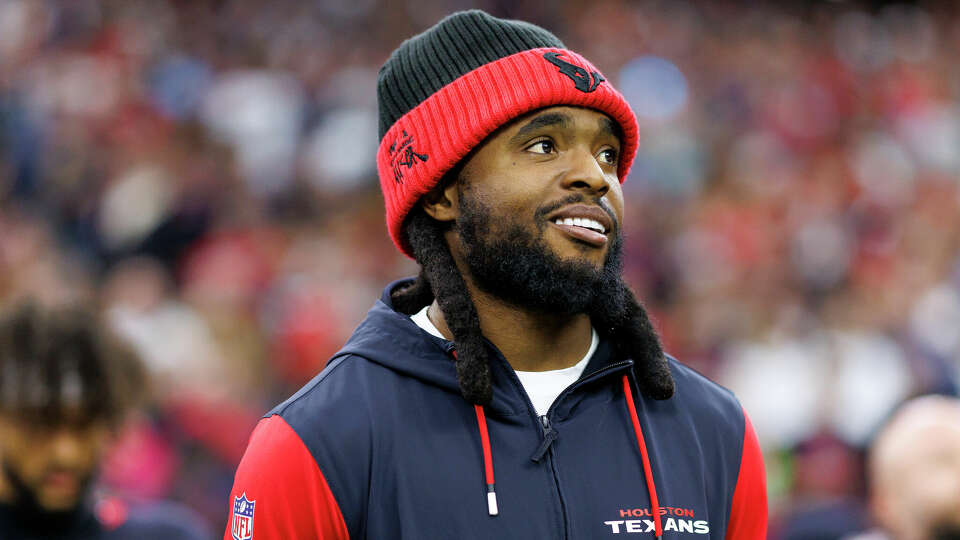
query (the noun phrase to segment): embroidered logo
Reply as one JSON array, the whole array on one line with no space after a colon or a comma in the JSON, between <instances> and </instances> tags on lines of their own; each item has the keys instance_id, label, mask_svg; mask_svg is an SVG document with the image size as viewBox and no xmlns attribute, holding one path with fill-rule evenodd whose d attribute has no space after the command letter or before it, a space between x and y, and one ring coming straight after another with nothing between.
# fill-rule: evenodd
<instances>
[{"instance_id":1,"label":"embroidered logo","mask_svg":"<svg viewBox=\"0 0 960 540\"><path fill-rule=\"evenodd\" d=\"M574 81L576 89L586 93L594 92L599 84L606 80L599 72L593 71L588 73L584 68L570 63L561 59L562 53L556 52L549 52L544 54L544 58L559 68L559 72L569 77Z\"/></svg>"},{"instance_id":2,"label":"embroidered logo","mask_svg":"<svg viewBox=\"0 0 960 540\"><path fill-rule=\"evenodd\" d=\"M424 153L419 153L415 151L413 145L414 141L413 137L403 130L401 136L391 144L389 148L390 158L395 182L399 184L403 183L403 177L407 169L409 169L419 162L426 162L429 156Z\"/></svg>"},{"instance_id":3,"label":"embroidered logo","mask_svg":"<svg viewBox=\"0 0 960 540\"><path fill-rule=\"evenodd\" d=\"M234 498L233 509L231 520L231 529L233 540L252 540L255 501L247 499L245 493Z\"/></svg>"},{"instance_id":4,"label":"embroidered logo","mask_svg":"<svg viewBox=\"0 0 960 540\"><path fill-rule=\"evenodd\" d=\"M702 519L696 519L694 510L690 508L670 507L660 507L661 524L663 532L672 531L679 533L687 533L697 535L708 535L710 531L709 521ZM655 532L655 520L649 508L621 508L618 512L618 519L603 521L604 529L614 534L628 533L650 533Z\"/></svg>"}]
</instances>

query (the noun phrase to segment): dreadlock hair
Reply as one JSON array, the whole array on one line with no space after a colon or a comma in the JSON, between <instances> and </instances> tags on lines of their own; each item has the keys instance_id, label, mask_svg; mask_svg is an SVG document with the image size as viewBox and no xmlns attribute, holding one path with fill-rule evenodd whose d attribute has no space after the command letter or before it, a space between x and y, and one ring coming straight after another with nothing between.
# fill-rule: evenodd
<instances>
[{"instance_id":1,"label":"dreadlock hair","mask_svg":"<svg viewBox=\"0 0 960 540\"><path fill-rule=\"evenodd\" d=\"M42 426L83 425L104 420L109 427L117 427L125 414L138 400L143 393L145 378L143 367L133 352L104 329L95 315L79 308L47 310L27 301L0 318L0 414L25 420Z\"/></svg>"},{"instance_id":2,"label":"dreadlock hair","mask_svg":"<svg viewBox=\"0 0 960 540\"><path fill-rule=\"evenodd\" d=\"M633 369L640 391L653 399L662 400L670 398L674 392L674 382L664 355L659 338L646 311L623 279L617 279L609 284L593 302L588 311L591 321L600 333L612 341L614 348L614 354L620 357L633 359L635 363Z\"/></svg>"},{"instance_id":3,"label":"dreadlock hair","mask_svg":"<svg viewBox=\"0 0 960 540\"><path fill-rule=\"evenodd\" d=\"M479 318L465 282L457 267L444 237L446 226L432 218L418 205L408 216L406 228L407 238L414 252L415 259L421 264L421 272L412 285L394 292L392 298L397 309L405 313L413 313L432 301L435 297L443 312L445 321L454 337L458 382L463 396L469 403L487 405L492 398L492 386L489 362L489 353L480 330Z\"/></svg>"},{"instance_id":4,"label":"dreadlock hair","mask_svg":"<svg viewBox=\"0 0 960 540\"><path fill-rule=\"evenodd\" d=\"M443 312L445 321L454 337L458 381L463 397L473 404L488 405L492 397L492 387L489 363L490 353L483 339L475 306L443 235L450 226L433 219L418 204L406 219L405 232L415 258L421 265L421 272L410 285L394 290L391 296L396 310L411 315L436 298ZM667 399L673 395L674 383L658 337L645 310L621 278L602 290L589 307L588 314L597 331L613 342L614 355L635 360L633 371L641 392L654 399Z\"/></svg>"}]
</instances>

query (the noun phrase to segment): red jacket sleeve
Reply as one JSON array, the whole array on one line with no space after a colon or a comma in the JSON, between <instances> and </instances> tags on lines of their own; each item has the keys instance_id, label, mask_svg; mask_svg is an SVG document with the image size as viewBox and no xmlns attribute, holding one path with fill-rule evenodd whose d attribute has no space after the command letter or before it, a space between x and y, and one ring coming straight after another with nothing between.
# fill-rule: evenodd
<instances>
[{"instance_id":1,"label":"red jacket sleeve","mask_svg":"<svg viewBox=\"0 0 960 540\"><path fill-rule=\"evenodd\" d=\"M246 451L239 465L229 499L230 516L223 539L286 540L304 538L328 540L350 538L343 517L335 499L318 465L299 437L280 415L260 420L252 435Z\"/></svg>"},{"instance_id":2,"label":"red jacket sleeve","mask_svg":"<svg viewBox=\"0 0 960 540\"><path fill-rule=\"evenodd\" d=\"M740 467L725 538L729 540L765 540L767 531L768 512L764 465L762 454L754 429L744 410L744 440Z\"/></svg>"}]
</instances>

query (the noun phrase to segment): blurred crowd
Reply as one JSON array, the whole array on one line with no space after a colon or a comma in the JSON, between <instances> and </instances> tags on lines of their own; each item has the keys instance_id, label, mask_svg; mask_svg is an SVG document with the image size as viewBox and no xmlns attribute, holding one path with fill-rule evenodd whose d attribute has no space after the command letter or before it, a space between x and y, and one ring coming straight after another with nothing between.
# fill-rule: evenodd
<instances>
[{"instance_id":1,"label":"blurred crowd","mask_svg":"<svg viewBox=\"0 0 960 540\"><path fill-rule=\"evenodd\" d=\"M232 475L256 419L320 370L389 281L417 272L387 237L375 166L377 143L376 78L379 67L398 44L456 9L473 7L543 25L596 64L631 101L641 126L641 150L627 183L626 272L653 316L670 353L736 391L753 420L767 459L774 538L827 538L867 526L863 453L881 422L906 398L925 393L955 394L960 355L960 9L945 3L799 3L776 7L763 3L647 1L502 2L343 0L71 0L0 0L0 306L30 297L52 306L78 302L97 307L139 351L152 374L151 406L133 419L112 450L102 475L102 489L145 500L164 497L184 501L220 528L226 519Z\"/></svg>"}]
</instances>

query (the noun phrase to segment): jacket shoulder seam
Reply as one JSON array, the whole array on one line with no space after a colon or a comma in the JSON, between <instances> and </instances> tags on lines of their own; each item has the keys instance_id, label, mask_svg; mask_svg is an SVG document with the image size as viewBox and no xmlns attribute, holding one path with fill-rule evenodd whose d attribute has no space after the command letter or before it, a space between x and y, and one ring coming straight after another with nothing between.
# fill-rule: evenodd
<instances>
[{"instance_id":1,"label":"jacket shoulder seam","mask_svg":"<svg viewBox=\"0 0 960 540\"><path fill-rule=\"evenodd\" d=\"M278 415L283 415L287 409L307 396L346 361L356 355L349 353L333 357L322 372L299 391L279 405L275 407L263 417Z\"/></svg>"}]
</instances>

